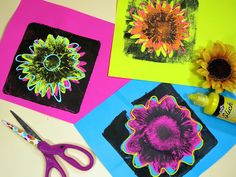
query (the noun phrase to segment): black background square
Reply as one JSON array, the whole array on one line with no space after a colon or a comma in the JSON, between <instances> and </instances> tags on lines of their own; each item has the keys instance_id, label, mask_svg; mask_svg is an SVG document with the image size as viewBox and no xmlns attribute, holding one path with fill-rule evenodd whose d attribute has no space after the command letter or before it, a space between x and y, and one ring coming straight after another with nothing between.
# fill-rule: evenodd
<instances>
[{"instance_id":1,"label":"black background square","mask_svg":"<svg viewBox=\"0 0 236 177\"><path fill-rule=\"evenodd\" d=\"M180 167L177 173L170 176L176 177L181 177L193 168L199 161L201 159L217 144L217 140L211 133L203 123L197 116L190 108L187 104L181 97L174 89L171 84L161 84L155 88L151 91L140 98L132 102L133 105L141 104L145 105L147 101L150 97L155 95L159 99L168 94L174 96L176 100L179 105L184 106L191 111L192 118L198 122L203 126L201 133L204 143L203 147L195 152L195 161L194 165L190 166L185 164L186 163L181 163ZM121 150L121 144L129 137L129 133L125 125L129 118L126 111L123 111L116 117L108 127L104 130L103 135L106 139L115 149L134 172L138 177L151 177L148 167L139 168L135 168L132 163L133 156L125 153ZM166 172L159 176L163 177L167 177L169 176Z\"/></svg>"},{"instance_id":2,"label":"black background square","mask_svg":"<svg viewBox=\"0 0 236 177\"><path fill-rule=\"evenodd\" d=\"M45 105L64 110L74 113L78 113L90 79L98 54L100 47L100 42L95 40L83 37L58 29L50 27L45 25L34 23L30 23L27 28L22 40L15 55L11 68L4 86L3 91L6 94L12 95L18 97L35 102L40 104ZM20 71L16 71L16 68L19 64L19 62L15 61L15 57L19 54L30 53L29 46L33 44L35 39L41 39L45 41L48 35L48 34L52 34L55 38L59 35L65 37L69 39L70 43L78 43L81 47L80 52L85 52L85 55L78 60L88 63L82 67L86 70L85 74L85 78L81 79L79 84L71 83L72 91L67 90L65 94L61 94L62 100L60 104L53 98L48 99L46 96L42 98L41 96L36 96L34 91L28 91L27 86L27 82L23 82L17 78L21 73Z\"/></svg>"}]
</instances>

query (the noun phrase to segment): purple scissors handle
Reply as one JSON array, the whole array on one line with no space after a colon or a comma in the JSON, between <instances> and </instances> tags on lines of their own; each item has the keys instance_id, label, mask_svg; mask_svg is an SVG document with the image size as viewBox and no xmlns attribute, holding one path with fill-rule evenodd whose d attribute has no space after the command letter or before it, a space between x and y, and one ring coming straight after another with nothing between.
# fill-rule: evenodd
<instances>
[{"instance_id":1,"label":"purple scissors handle","mask_svg":"<svg viewBox=\"0 0 236 177\"><path fill-rule=\"evenodd\" d=\"M60 173L63 176L61 177L66 177L66 174L55 158L54 156L57 155L59 156L73 166L78 169L84 171L88 170L92 167L94 163L94 159L91 153L85 149L81 147L74 145L68 144L64 144L50 145L46 142L45 141L41 141L38 145L38 149L44 154L46 161L46 172L45 177L49 177L49 174L52 168L56 168ZM87 165L82 165L74 159L66 155L65 152L68 149L74 149L83 152L89 159L89 164Z\"/></svg>"}]
</instances>

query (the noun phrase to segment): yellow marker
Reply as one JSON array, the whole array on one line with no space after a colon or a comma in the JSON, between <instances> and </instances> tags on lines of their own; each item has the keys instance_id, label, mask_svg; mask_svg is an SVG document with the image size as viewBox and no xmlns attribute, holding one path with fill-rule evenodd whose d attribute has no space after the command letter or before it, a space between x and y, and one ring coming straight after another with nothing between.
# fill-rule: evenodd
<instances>
[{"instance_id":1,"label":"yellow marker","mask_svg":"<svg viewBox=\"0 0 236 177\"><path fill-rule=\"evenodd\" d=\"M189 95L189 99L193 101L193 103L200 106L204 108L204 113L211 115L213 115L224 120L234 123L236 123L236 100L230 99L232 98L224 97L216 93L213 92L208 95L205 95L200 93L192 94Z\"/></svg>"}]
</instances>

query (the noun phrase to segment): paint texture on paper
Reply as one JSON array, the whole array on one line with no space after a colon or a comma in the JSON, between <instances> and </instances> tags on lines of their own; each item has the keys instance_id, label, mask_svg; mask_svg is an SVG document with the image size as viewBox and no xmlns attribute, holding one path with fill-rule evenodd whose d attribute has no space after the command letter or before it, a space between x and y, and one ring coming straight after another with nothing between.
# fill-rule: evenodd
<instances>
[{"instance_id":1,"label":"paint texture on paper","mask_svg":"<svg viewBox=\"0 0 236 177\"><path fill-rule=\"evenodd\" d=\"M45 25L34 23L30 23L27 28L21 43L17 51L10 71L4 87L4 93L8 94L28 100L41 104L69 111L76 114L79 110L96 60L100 46L100 42L90 39L82 37L57 29Z\"/></svg>"},{"instance_id":2,"label":"paint texture on paper","mask_svg":"<svg viewBox=\"0 0 236 177\"><path fill-rule=\"evenodd\" d=\"M29 91L34 91L36 95L43 97L47 96L48 100L53 96L57 102L62 102L61 93L65 94L67 89L68 90L72 91L71 82L77 83L85 77L85 70L81 66L86 64L86 62L82 62L78 59L86 53L80 53L78 52L81 47L78 43L71 43L66 37L58 36L54 37L53 35L49 34L45 42L41 39L34 41L33 45L28 46L31 53L22 54L16 55L15 59L19 64L16 70L22 72L22 75L19 75L19 79L27 83L27 87Z\"/></svg>"},{"instance_id":3,"label":"paint texture on paper","mask_svg":"<svg viewBox=\"0 0 236 177\"><path fill-rule=\"evenodd\" d=\"M152 176L158 176L166 172L170 175L176 174L182 162L190 165L194 165L194 155L195 151L200 149L203 145L201 134L202 125L191 118L191 112L186 108L178 105L174 97L169 95L162 97L159 101L156 96L152 96L145 105L141 105L135 106L131 113L130 119L126 124L131 133L122 145L122 150L127 154L133 155L133 164L136 168L140 168L147 166Z\"/></svg>"},{"instance_id":4,"label":"paint texture on paper","mask_svg":"<svg viewBox=\"0 0 236 177\"><path fill-rule=\"evenodd\" d=\"M207 45L211 41L219 41L234 46L236 45L236 40L235 36L236 26L232 22L235 18L235 12L236 0L227 0L217 3L213 0L128 0L126 1L118 1L117 6L117 10L115 30L109 72L109 76L126 78L166 83L186 85L187 86L201 86L204 79L196 73L197 67L195 54L196 50Z\"/></svg>"},{"instance_id":5,"label":"paint texture on paper","mask_svg":"<svg viewBox=\"0 0 236 177\"><path fill-rule=\"evenodd\" d=\"M81 12L45 1L39 0L35 0L33 4L30 0L22 0L19 5L16 11L9 22L1 39L0 50L1 57L4 64L0 65L1 76L0 79L0 87L2 91L0 94L1 99L17 104L67 122L74 123L81 119L93 109L124 85L129 80L107 77L112 43L114 31L114 24L94 17ZM16 68L23 63L15 61L16 56L21 55L16 60L27 62L23 57L28 58L28 54L32 55L32 50L34 53L34 48L29 46L35 45L40 41L45 44L49 35L50 42L54 43L51 36L51 34L56 41L58 36L65 41L69 42L69 45L60 44L56 51L60 53L55 53L39 61L44 63L45 67L44 71L53 70L52 72L63 68L63 72L58 73L63 79L61 81L52 79L54 80L47 85L37 86L35 82L25 81L18 79L20 74L22 79L27 75L21 72L27 72L26 66L17 68L22 70L16 71ZM59 48L65 51L75 50L68 55L61 55ZM31 90L30 92L27 87L28 83ZM52 48L55 45L50 45L50 51ZM69 63L65 63L65 57ZM48 64L52 60L54 64ZM35 71L35 67L29 67ZM60 83L58 87L55 83ZM27 53L27 57L23 56Z\"/></svg>"},{"instance_id":6,"label":"paint texture on paper","mask_svg":"<svg viewBox=\"0 0 236 177\"><path fill-rule=\"evenodd\" d=\"M145 176L149 177L156 176L182 176L185 174L217 144L217 141L207 128L174 89L170 84L160 84L160 85L142 97L132 103L134 106L129 116L126 111L121 112L104 131L103 135L106 139L116 150L137 176Z\"/></svg>"},{"instance_id":7,"label":"paint texture on paper","mask_svg":"<svg viewBox=\"0 0 236 177\"><path fill-rule=\"evenodd\" d=\"M192 58L193 48L195 43L196 23L195 14L197 10L198 6L198 1L196 0L189 1L185 0L130 0L128 6L126 18L126 22L127 26L125 31L124 40L125 44L124 50L126 54L131 54L133 58L137 59L144 60L159 62L178 62L191 61L193 57Z\"/></svg>"}]
</instances>

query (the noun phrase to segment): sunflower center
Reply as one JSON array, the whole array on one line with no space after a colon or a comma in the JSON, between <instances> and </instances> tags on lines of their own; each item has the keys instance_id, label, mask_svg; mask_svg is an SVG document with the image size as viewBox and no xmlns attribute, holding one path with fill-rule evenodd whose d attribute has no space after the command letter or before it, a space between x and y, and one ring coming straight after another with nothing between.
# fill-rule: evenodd
<instances>
[{"instance_id":1,"label":"sunflower center","mask_svg":"<svg viewBox=\"0 0 236 177\"><path fill-rule=\"evenodd\" d=\"M218 58L220 59L215 59L208 63L208 65L207 69L211 77L216 80L220 80L222 81L228 79L230 76L232 71L231 66L225 59Z\"/></svg>"},{"instance_id":2,"label":"sunflower center","mask_svg":"<svg viewBox=\"0 0 236 177\"><path fill-rule=\"evenodd\" d=\"M158 137L162 140L165 140L171 137L172 136L172 132L169 128L165 126L162 126L157 129L157 133Z\"/></svg>"},{"instance_id":3,"label":"sunflower center","mask_svg":"<svg viewBox=\"0 0 236 177\"><path fill-rule=\"evenodd\" d=\"M168 22L163 22L162 24L161 22L161 27L158 28L159 33L160 31L160 36L162 36L162 38L165 38L169 36L170 35L171 27L170 23Z\"/></svg>"},{"instance_id":4,"label":"sunflower center","mask_svg":"<svg viewBox=\"0 0 236 177\"><path fill-rule=\"evenodd\" d=\"M162 115L164 116L157 117L145 128L145 132L147 136L149 142L155 149L160 150L168 150L174 147L174 146L178 146L180 143L180 131L178 126L175 120L172 118L166 115Z\"/></svg>"},{"instance_id":5,"label":"sunflower center","mask_svg":"<svg viewBox=\"0 0 236 177\"><path fill-rule=\"evenodd\" d=\"M43 62L43 64L44 68L48 70L49 71L53 71L59 67L61 63L61 59L55 54L51 54L47 56L46 56Z\"/></svg>"},{"instance_id":6,"label":"sunflower center","mask_svg":"<svg viewBox=\"0 0 236 177\"><path fill-rule=\"evenodd\" d=\"M143 30L143 33L150 39L152 39L152 41L157 43L159 42L163 42L172 43L173 39L174 41L175 39L176 34L175 21L172 15L170 15L164 12L158 12L160 13L156 13L148 15L145 21L146 26L145 27Z\"/></svg>"}]
</instances>

